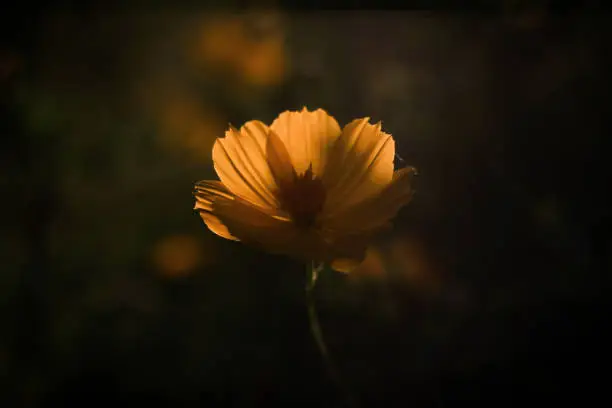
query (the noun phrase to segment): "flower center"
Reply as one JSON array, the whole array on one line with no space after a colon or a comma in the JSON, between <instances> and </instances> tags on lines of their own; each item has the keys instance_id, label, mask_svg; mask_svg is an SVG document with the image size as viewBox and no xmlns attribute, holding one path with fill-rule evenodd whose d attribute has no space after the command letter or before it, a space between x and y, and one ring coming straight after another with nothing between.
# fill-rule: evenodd
<instances>
[{"instance_id":1,"label":"flower center","mask_svg":"<svg viewBox=\"0 0 612 408\"><path fill-rule=\"evenodd\" d=\"M325 200L326 194L324 186L320 179L315 178L312 172L312 166L310 166L304 174L300 175L295 174L292 182L283 183L280 187L280 199L282 208L290 214L295 224L300 227L305 228L309 228L315 225L317 215L321 212Z\"/></svg>"}]
</instances>

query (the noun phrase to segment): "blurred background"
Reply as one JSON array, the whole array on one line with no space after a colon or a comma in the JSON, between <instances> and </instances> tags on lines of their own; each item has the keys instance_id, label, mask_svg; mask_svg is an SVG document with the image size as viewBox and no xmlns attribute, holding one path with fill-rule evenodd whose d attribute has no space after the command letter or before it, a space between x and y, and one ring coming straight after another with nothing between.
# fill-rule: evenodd
<instances>
[{"instance_id":1,"label":"blurred background","mask_svg":"<svg viewBox=\"0 0 612 408\"><path fill-rule=\"evenodd\" d=\"M20 4L19 11L4 5L0 15L0 176L3 218L0 231L0 405L6 407L118 406L241 407L285 404L341 408L344 397L330 380L309 332L304 293L305 274L303 265L213 236L193 211L192 183L215 177L211 161L211 146L229 125L256 119L269 123L283 110L322 107L343 123L368 115L396 138L398 155L420 170L414 201L399 214L393 233L378 243L362 266L350 276L325 271L315 292L323 330L340 371L362 406L444 407L459 404L510 406L534 402L610 400L603 372L609 360L608 311L612 246L610 238L612 204L609 161L610 91L609 15L597 13L599 2L498 0L465 4L477 11L298 11L276 3L233 11L223 2L184 7L161 1L114 8L101 1Z\"/></svg>"}]
</instances>

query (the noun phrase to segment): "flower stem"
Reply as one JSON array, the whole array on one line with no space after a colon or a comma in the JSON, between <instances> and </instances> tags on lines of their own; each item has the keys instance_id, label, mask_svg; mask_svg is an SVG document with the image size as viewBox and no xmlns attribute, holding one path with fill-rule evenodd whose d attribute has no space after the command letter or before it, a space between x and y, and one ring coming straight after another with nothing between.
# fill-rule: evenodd
<instances>
[{"instance_id":1,"label":"flower stem","mask_svg":"<svg viewBox=\"0 0 612 408\"><path fill-rule=\"evenodd\" d=\"M314 261L307 266L307 277L306 292L308 311L311 333L327 368L328 373L332 380L336 383L338 387L342 389L345 395L347 406L352 407L357 407L354 398L344 383L331 357L322 332L315 305L314 290L317 280L319 274L323 268L323 264L316 266Z\"/></svg>"}]
</instances>

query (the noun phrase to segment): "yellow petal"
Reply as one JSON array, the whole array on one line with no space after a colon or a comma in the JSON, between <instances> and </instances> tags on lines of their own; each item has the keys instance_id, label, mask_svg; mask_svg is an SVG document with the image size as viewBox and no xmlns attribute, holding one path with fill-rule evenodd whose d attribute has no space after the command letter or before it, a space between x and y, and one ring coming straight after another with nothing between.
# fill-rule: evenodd
<instances>
[{"instance_id":1,"label":"yellow petal","mask_svg":"<svg viewBox=\"0 0 612 408\"><path fill-rule=\"evenodd\" d=\"M198 211L201 217L209 229L214 233L226 239L238 241L239 239L232 235L227 228L217 217L212 214L214 202L219 199L233 199L233 195L229 192L221 182L217 181L201 181L196 184L194 194L196 200L194 209Z\"/></svg>"},{"instance_id":2,"label":"yellow petal","mask_svg":"<svg viewBox=\"0 0 612 408\"><path fill-rule=\"evenodd\" d=\"M275 132L271 130L268 136L266 147L269 167L274 178L278 186L284 186L295 181L296 173L291 161L291 158L284 143Z\"/></svg>"},{"instance_id":3,"label":"yellow petal","mask_svg":"<svg viewBox=\"0 0 612 408\"><path fill-rule=\"evenodd\" d=\"M194 188L194 196L196 200L194 208L195 210L212 212L212 205L215 198L222 197L228 199L232 199L234 195L219 181L211 180L203 180L198 182L197 182Z\"/></svg>"},{"instance_id":4,"label":"yellow petal","mask_svg":"<svg viewBox=\"0 0 612 408\"><path fill-rule=\"evenodd\" d=\"M393 176L395 148L394 140L389 134L382 132L380 123L373 125L369 123L369 118L362 118L354 121L345 126L340 137L335 142L330 153L328 164L324 171L323 180L328 192L325 212L334 212L341 211L345 208L365 200L381 191L391 182Z\"/></svg>"},{"instance_id":5,"label":"yellow petal","mask_svg":"<svg viewBox=\"0 0 612 408\"><path fill-rule=\"evenodd\" d=\"M232 234L244 242L259 247L271 253L289 255L304 261L317 260L328 260L328 250L316 232L297 228L291 220L280 215L267 213L260 208L256 208L246 201L237 198L231 201L222 200L216 203L214 209L215 213Z\"/></svg>"},{"instance_id":6,"label":"yellow petal","mask_svg":"<svg viewBox=\"0 0 612 408\"><path fill-rule=\"evenodd\" d=\"M235 197L232 199L222 199L216 200L213 206L213 214L227 227L231 234L241 240L264 248L271 252L284 252L285 245L290 245L294 239L296 234L296 230L290 219L277 212L255 206L239 197Z\"/></svg>"},{"instance_id":7,"label":"yellow petal","mask_svg":"<svg viewBox=\"0 0 612 408\"><path fill-rule=\"evenodd\" d=\"M230 240L236 241L240 241L239 239L231 234L226 226L216 217L210 213L205 212L201 211L200 215L205 224L212 232L221 237Z\"/></svg>"},{"instance_id":8,"label":"yellow petal","mask_svg":"<svg viewBox=\"0 0 612 408\"><path fill-rule=\"evenodd\" d=\"M411 185L412 178L416 171L411 167L407 167L394 172L392 181L378 194L353 206L346 208L342 211L331 215L327 215L324 219L324 228L332 235L338 235L357 234L384 228L392 218L396 215L400 208L408 203L412 197L413 191Z\"/></svg>"},{"instance_id":9,"label":"yellow petal","mask_svg":"<svg viewBox=\"0 0 612 408\"><path fill-rule=\"evenodd\" d=\"M271 124L270 129L275 131L286 147L291 157L293 166L298 174L303 174L312 163L312 170L315 177L320 177L327 161L329 149L335 140L340 136L341 130L336 120L321 109L309 111L305 108L301 111L289 111L281 113L277 119Z\"/></svg>"},{"instance_id":10,"label":"yellow petal","mask_svg":"<svg viewBox=\"0 0 612 408\"><path fill-rule=\"evenodd\" d=\"M291 220L279 212L274 210L255 206L251 203L233 194L219 181L205 181L196 182L194 194L196 201L194 209L198 211L206 224L213 232L227 239L250 242L264 247L272 252L286 252L285 248L291 245L299 231L295 229Z\"/></svg>"},{"instance_id":11,"label":"yellow petal","mask_svg":"<svg viewBox=\"0 0 612 408\"><path fill-rule=\"evenodd\" d=\"M289 218L279 211L257 207L245 200L232 194L220 181L205 181L196 183L194 195L196 199L194 210L199 211L200 215L210 230L216 234L224 238L237 241L243 241L263 248L270 252L289 255L305 260L329 260L331 251L316 231L297 228ZM344 250L341 255L345 255L349 252Z\"/></svg>"},{"instance_id":12,"label":"yellow petal","mask_svg":"<svg viewBox=\"0 0 612 408\"><path fill-rule=\"evenodd\" d=\"M226 133L225 138L216 139L213 149L213 160L215 169L219 177L228 190L234 194L258 206L266 208L274 208L278 206L278 202L273 192L277 189L268 163L265 151L267 137L269 130L266 125L258 121L252 121L246 123L239 131L231 127Z\"/></svg>"}]
</instances>

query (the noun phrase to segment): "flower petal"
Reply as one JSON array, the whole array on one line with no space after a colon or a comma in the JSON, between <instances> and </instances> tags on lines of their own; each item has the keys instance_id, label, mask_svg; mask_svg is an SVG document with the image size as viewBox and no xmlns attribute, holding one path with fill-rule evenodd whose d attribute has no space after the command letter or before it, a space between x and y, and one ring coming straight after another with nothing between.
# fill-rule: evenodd
<instances>
[{"instance_id":1,"label":"flower petal","mask_svg":"<svg viewBox=\"0 0 612 408\"><path fill-rule=\"evenodd\" d=\"M195 191L196 203L194 209L198 211L206 224L212 231L223 238L259 244L272 252L286 252L286 247L290 246L295 239L297 231L290 219L276 211L256 206L232 193L219 181L205 181L196 182Z\"/></svg>"},{"instance_id":2,"label":"flower petal","mask_svg":"<svg viewBox=\"0 0 612 408\"><path fill-rule=\"evenodd\" d=\"M269 131L266 125L258 121L249 121L239 131L232 127L227 131L225 137L217 139L213 148L213 160L215 169L219 177L228 190L240 197L256 205L266 208L274 208L279 205L274 193L276 186L266 156L266 142Z\"/></svg>"},{"instance_id":3,"label":"flower petal","mask_svg":"<svg viewBox=\"0 0 612 408\"><path fill-rule=\"evenodd\" d=\"M391 135L381 131L381 124L371 125L368 118L354 120L343 128L342 134L333 145L323 176L323 181L328 191L328 198L324 212L336 212L365 200L379 192L392 181L394 166L395 144Z\"/></svg>"},{"instance_id":4,"label":"flower petal","mask_svg":"<svg viewBox=\"0 0 612 408\"><path fill-rule=\"evenodd\" d=\"M235 197L231 199L224 198L216 200L213 205L213 213L228 229L232 235L238 238L242 241L252 244L256 246L260 246L273 253L282 253L286 252L286 247L291 245L295 238L297 231L290 219L277 212L255 206L240 197Z\"/></svg>"},{"instance_id":5,"label":"flower petal","mask_svg":"<svg viewBox=\"0 0 612 408\"><path fill-rule=\"evenodd\" d=\"M408 167L396 171L393 175L392 181L378 194L366 200L345 209L332 215L327 215L323 222L326 231L333 236L342 236L354 234L359 234L370 231L375 231L386 227L391 219L395 216L401 207L405 205L411 200L413 192L411 185L411 180L416 171L413 167Z\"/></svg>"},{"instance_id":6,"label":"flower petal","mask_svg":"<svg viewBox=\"0 0 612 408\"><path fill-rule=\"evenodd\" d=\"M221 237L232 240L241 241L262 247L269 252L289 255L306 260L330 260L332 251L316 231L297 228L289 218L279 211L275 211L258 207L230 192L221 182L204 180L196 183L194 194L196 199L195 207L210 230ZM343 249L342 256L346 256L347 252Z\"/></svg>"},{"instance_id":7,"label":"flower petal","mask_svg":"<svg viewBox=\"0 0 612 408\"><path fill-rule=\"evenodd\" d=\"M232 235L224 224L216 217L210 213L204 212L200 212L200 216L206 225L212 232L221 237L229 240L236 241L240 241L238 238Z\"/></svg>"},{"instance_id":8,"label":"flower petal","mask_svg":"<svg viewBox=\"0 0 612 408\"><path fill-rule=\"evenodd\" d=\"M227 199L232 199L233 195L229 192L221 182L217 181L201 181L196 184L194 194L196 201L194 209L198 211L201 217L209 229L214 233L226 239L237 241L239 241L239 239L232 235L227 228L217 217L212 214L214 202L215 200L220 198Z\"/></svg>"},{"instance_id":9,"label":"flower petal","mask_svg":"<svg viewBox=\"0 0 612 408\"><path fill-rule=\"evenodd\" d=\"M282 187L294 182L296 176L296 172L292 164L291 158L284 143L272 129L268 136L266 147L269 167L278 187Z\"/></svg>"},{"instance_id":10,"label":"flower petal","mask_svg":"<svg viewBox=\"0 0 612 408\"><path fill-rule=\"evenodd\" d=\"M360 203L331 218L325 218L322 230L327 246L327 253L331 255L330 264L332 269L342 272L349 272L356 268L365 259L369 246L378 234L391 226L390 221L397 213L401 207L409 202L412 196L411 179L416 172L414 168L408 167L394 173L392 182L378 195Z\"/></svg>"},{"instance_id":11,"label":"flower petal","mask_svg":"<svg viewBox=\"0 0 612 408\"><path fill-rule=\"evenodd\" d=\"M340 127L334 118L321 109L309 111L305 108L301 111L288 111L281 113L277 119L271 124L270 129L275 131L286 147L291 157L293 166L298 174L303 174L311 164L314 177L320 177L327 161L329 148L341 133Z\"/></svg>"}]
</instances>

